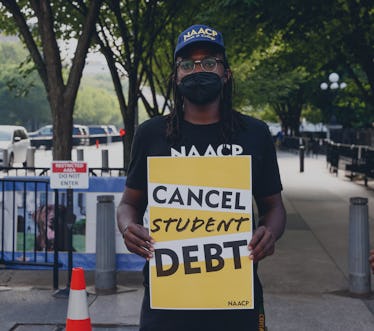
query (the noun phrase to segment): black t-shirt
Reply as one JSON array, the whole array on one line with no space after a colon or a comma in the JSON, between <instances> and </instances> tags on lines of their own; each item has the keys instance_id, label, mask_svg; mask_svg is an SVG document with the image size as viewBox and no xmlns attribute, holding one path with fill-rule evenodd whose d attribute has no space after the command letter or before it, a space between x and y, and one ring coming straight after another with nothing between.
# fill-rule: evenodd
<instances>
[{"instance_id":1,"label":"black t-shirt","mask_svg":"<svg viewBox=\"0 0 374 331\"><path fill-rule=\"evenodd\" d=\"M155 117L145 122L138 127L134 138L130 163L126 183L129 188L147 191L147 156L201 156L252 155L252 192L255 198L266 197L280 192L282 188L273 140L266 124L261 121L245 115L239 115L244 127L239 129L233 136L229 144L222 144L221 123L198 125L185 121L181 122L181 138L178 143L172 145L166 138L166 117ZM158 330L155 324L160 326L159 330L164 330L165 326L162 321L167 319L171 324L173 320L178 324L181 320L181 316L185 316L183 323L190 322L202 316L200 312L189 311L180 315L175 311L150 309L147 295L142 306L141 325L153 325L152 330ZM262 289L257 274L257 263L254 267L254 291L255 311L246 313L241 310L221 312L223 311L209 312L216 317L218 325L227 321L237 320L238 325L250 325L248 320L257 325L259 307L262 306ZM148 262L143 269L146 288L146 295L148 292Z\"/></svg>"},{"instance_id":2,"label":"black t-shirt","mask_svg":"<svg viewBox=\"0 0 374 331\"><path fill-rule=\"evenodd\" d=\"M131 158L126 183L128 187L135 189L147 190L147 156L181 156L248 155L252 155L252 176L253 194L255 198L264 197L279 193L282 189L274 145L266 123L245 115L239 115L244 122L245 127L237 131L234 135L230 144L223 144L221 140L221 128L219 123L203 125L198 125L183 121L181 127L181 138L179 143L172 146L166 139L166 117L155 117L145 122L138 127L134 139Z\"/></svg>"}]
</instances>

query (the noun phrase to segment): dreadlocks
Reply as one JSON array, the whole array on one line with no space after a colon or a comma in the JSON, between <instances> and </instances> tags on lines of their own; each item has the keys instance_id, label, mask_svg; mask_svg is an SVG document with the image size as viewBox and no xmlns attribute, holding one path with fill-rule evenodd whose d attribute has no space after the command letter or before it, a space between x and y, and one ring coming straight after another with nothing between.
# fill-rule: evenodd
<instances>
[{"instance_id":1,"label":"dreadlocks","mask_svg":"<svg viewBox=\"0 0 374 331\"><path fill-rule=\"evenodd\" d=\"M221 137L223 144L229 144L234 132L242 128L244 124L242 123L240 113L232 109L233 81L231 74L226 83L224 84L220 94L220 115ZM177 68L175 65L173 73L171 76L173 92L174 106L171 112L167 117L166 132L166 136L172 145L173 144L180 140L180 128L183 117L183 97L178 91L176 82L177 72ZM224 69L230 69L226 57L224 57Z\"/></svg>"}]
</instances>

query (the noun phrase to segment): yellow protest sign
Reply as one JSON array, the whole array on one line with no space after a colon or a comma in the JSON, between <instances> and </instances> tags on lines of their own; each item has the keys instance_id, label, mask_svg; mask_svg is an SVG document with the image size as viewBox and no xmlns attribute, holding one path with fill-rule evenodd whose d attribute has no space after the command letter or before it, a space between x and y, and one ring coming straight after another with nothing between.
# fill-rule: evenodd
<instances>
[{"instance_id":1,"label":"yellow protest sign","mask_svg":"<svg viewBox=\"0 0 374 331\"><path fill-rule=\"evenodd\" d=\"M150 261L150 283L151 307L157 309L253 309L253 262L248 258L249 253L247 248L252 236L252 207L251 156L226 156L222 157L148 157L148 214L150 235L156 240L154 256Z\"/></svg>"}]
</instances>

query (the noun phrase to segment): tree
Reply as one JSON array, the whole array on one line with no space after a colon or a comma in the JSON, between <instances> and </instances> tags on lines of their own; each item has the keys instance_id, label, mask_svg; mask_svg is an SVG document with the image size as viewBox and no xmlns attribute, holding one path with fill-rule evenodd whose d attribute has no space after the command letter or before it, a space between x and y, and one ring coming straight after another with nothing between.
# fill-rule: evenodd
<instances>
[{"instance_id":1,"label":"tree","mask_svg":"<svg viewBox=\"0 0 374 331\"><path fill-rule=\"evenodd\" d=\"M277 115L286 133L295 134L299 134L300 115L308 100L309 81L314 77L302 66L297 64L297 59L293 59L294 53L286 47L286 45L277 35L271 44L266 46L266 49L255 50L250 57L235 66L236 80L238 84L238 97L236 106L240 106L246 108L250 107L263 108L270 106Z\"/></svg>"},{"instance_id":2,"label":"tree","mask_svg":"<svg viewBox=\"0 0 374 331\"><path fill-rule=\"evenodd\" d=\"M312 0L308 1L296 0L277 1L271 0L248 0L244 1L230 0L217 0L216 5L211 14L218 10L225 15L220 21L224 32L234 69L239 68L241 64L247 62L247 67L258 67L262 61L268 61L266 56L260 59L255 55L268 53L273 51L272 44L276 39L283 49L277 56L281 56L283 52L288 65L282 75L290 71L290 68L301 68L308 73L307 82L308 89L304 89L303 104L316 106L322 100L319 85L330 72L335 71L341 73L349 87L334 100L334 106L340 109L338 113L338 120L346 126L362 124L367 125L374 121L373 82L374 67L372 61L374 54L374 13L372 1L364 0L339 0L332 1ZM329 107L322 107L323 117L329 119ZM256 73L253 69L246 71L247 77L252 78ZM279 87L279 82L275 79L273 92ZM352 109L360 108L352 117ZM290 96L298 95L295 90ZM347 116L349 108L351 116ZM242 96L247 96L245 91ZM366 111L360 110L366 107ZM239 71L241 75L246 74Z\"/></svg>"},{"instance_id":3,"label":"tree","mask_svg":"<svg viewBox=\"0 0 374 331\"><path fill-rule=\"evenodd\" d=\"M157 21L153 25L162 27L159 32L153 36L154 40L150 45L148 56L141 57L141 65L142 69L141 76L143 80L142 87L139 92L146 111L150 117L161 115L173 107L171 98L172 88L171 76L174 63L174 51L179 33L188 27L194 21L202 21L206 23L207 19L203 13L205 12L206 3L201 3L201 1L191 0L186 3L178 2L178 7L173 0L165 1L164 10L165 14L169 12L167 21L162 15L154 15L152 19ZM175 15L179 12L184 15Z\"/></svg>"},{"instance_id":4,"label":"tree","mask_svg":"<svg viewBox=\"0 0 374 331\"><path fill-rule=\"evenodd\" d=\"M104 5L98 24L98 28L93 40L101 53L105 56L112 78L126 132L124 143L124 167L127 168L130 160L130 153L133 137L137 123L138 109L138 101L140 97L145 104L146 109L150 116L158 115L163 113L169 100L170 94L170 88L162 89L163 78L155 77L155 67L161 60L156 57L158 53L155 47L156 40L170 41L168 26L182 5L179 1L175 0L164 1L150 0L133 1L125 0L107 0ZM159 108L156 95L159 91L164 93L163 106ZM82 1L78 1L79 4L77 8L81 11L82 15L86 15L87 11ZM172 49L165 51L165 44L162 53L172 59ZM123 89L124 76L127 83L127 92ZM151 98L146 97L145 90L150 91ZM153 99L153 106L148 100ZM145 87L146 83L150 87Z\"/></svg>"},{"instance_id":5,"label":"tree","mask_svg":"<svg viewBox=\"0 0 374 331\"><path fill-rule=\"evenodd\" d=\"M74 111L74 123L87 125L96 124L109 124L122 125L122 121L120 113L117 99L113 91L108 91L102 88L94 87L87 82L83 82L81 87L79 90Z\"/></svg>"},{"instance_id":6,"label":"tree","mask_svg":"<svg viewBox=\"0 0 374 331\"><path fill-rule=\"evenodd\" d=\"M88 7L87 14L81 24L81 30L69 31L69 20L77 21L72 4L68 1L63 3L45 0L18 1L12 0L1 0L0 15L8 19L0 19L0 28L11 33L17 31L22 40L26 45L47 93L52 115L52 123L54 128L53 137L54 141L53 148L53 160L71 160L73 116L74 105L91 39L99 13L102 0L90 1ZM58 42L58 38L68 31L75 35L76 31L81 31L72 64L65 83L63 75L63 63ZM61 19L65 19L67 24L62 24Z\"/></svg>"},{"instance_id":7,"label":"tree","mask_svg":"<svg viewBox=\"0 0 374 331\"><path fill-rule=\"evenodd\" d=\"M365 103L367 108L371 109L372 115L374 111L374 68L372 60L374 56L374 9L373 2L368 0L353 0L329 1L315 0L309 1L293 0L280 2L272 0L257 1L257 24L266 32L271 34L282 31L283 39L294 51L312 72L325 76L332 71L342 71L356 86L358 95ZM365 120L374 121L374 115Z\"/></svg>"},{"instance_id":8,"label":"tree","mask_svg":"<svg viewBox=\"0 0 374 331\"><path fill-rule=\"evenodd\" d=\"M1 37L0 52L1 65L0 76L0 123L10 125L12 124L25 126L29 130L34 130L42 124L50 121L51 116L45 90L39 77L35 72L30 72L32 65L27 58L28 52L22 48L21 43L17 40L10 41Z\"/></svg>"}]
</instances>

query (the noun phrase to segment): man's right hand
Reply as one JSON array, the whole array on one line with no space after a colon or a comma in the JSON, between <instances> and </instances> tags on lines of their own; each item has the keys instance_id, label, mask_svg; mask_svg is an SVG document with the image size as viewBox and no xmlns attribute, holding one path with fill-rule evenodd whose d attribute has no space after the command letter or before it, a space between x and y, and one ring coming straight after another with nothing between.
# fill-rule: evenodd
<instances>
[{"instance_id":1,"label":"man's right hand","mask_svg":"<svg viewBox=\"0 0 374 331\"><path fill-rule=\"evenodd\" d=\"M148 260L153 257L154 247L153 248L154 241L152 237L151 238L148 232L148 229L138 224L133 223L129 224L124 234L123 235L125 244L129 251L143 257Z\"/></svg>"},{"instance_id":2,"label":"man's right hand","mask_svg":"<svg viewBox=\"0 0 374 331\"><path fill-rule=\"evenodd\" d=\"M122 234L125 244L129 251L143 257L148 260L153 257L154 248L153 246L154 242L153 238L149 236L148 230L144 226L140 225L144 213L146 202L146 196L145 191L125 187L121 200L117 209L117 222L119 230Z\"/></svg>"}]
</instances>

